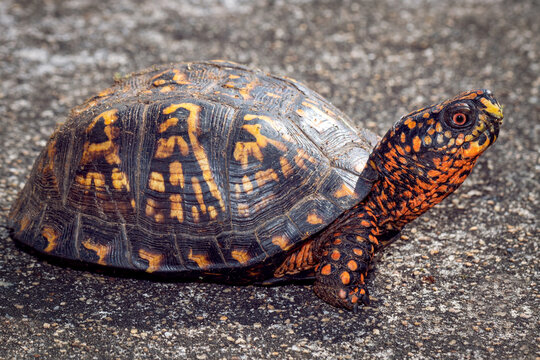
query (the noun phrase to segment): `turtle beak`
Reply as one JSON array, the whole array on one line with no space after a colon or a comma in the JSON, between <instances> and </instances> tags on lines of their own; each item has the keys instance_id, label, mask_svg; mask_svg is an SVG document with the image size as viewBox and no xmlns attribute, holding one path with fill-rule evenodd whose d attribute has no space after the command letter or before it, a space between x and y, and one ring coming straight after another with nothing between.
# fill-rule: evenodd
<instances>
[{"instance_id":1,"label":"turtle beak","mask_svg":"<svg viewBox=\"0 0 540 360\"><path fill-rule=\"evenodd\" d=\"M491 117L495 119L496 119L500 126L501 123L502 125L503 114L502 107L498 102L496 99L494 99L490 91L486 91L485 95L487 95L487 96L480 99L480 101L485 107L484 111Z\"/></svg>"}]
</instances>

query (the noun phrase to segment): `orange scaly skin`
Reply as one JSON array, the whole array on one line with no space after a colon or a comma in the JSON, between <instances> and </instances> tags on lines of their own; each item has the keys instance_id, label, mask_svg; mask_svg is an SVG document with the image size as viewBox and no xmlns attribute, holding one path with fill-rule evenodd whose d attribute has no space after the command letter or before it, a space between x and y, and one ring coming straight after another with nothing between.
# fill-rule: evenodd
<instances>
[{"instance_id":1,"label":"orange scaly skin","mask_svg":"<svg viewBox=\"0 0 540 360\"><path fill-rule=\"evenodd\" d=\"M324 300L336 306L356 310L360 302L369 304L369 296L365 281L372 256L398 234L403 227L456 190L470 173L479 155L496 140L502 119L501 107L488 90L465 92L446 102L416 111L402 118L384 137L371 154L365 175L377 177L369 196L330 226L314 241L316 282L314 288L316 294Z\"/></svg>"}]
</instances>

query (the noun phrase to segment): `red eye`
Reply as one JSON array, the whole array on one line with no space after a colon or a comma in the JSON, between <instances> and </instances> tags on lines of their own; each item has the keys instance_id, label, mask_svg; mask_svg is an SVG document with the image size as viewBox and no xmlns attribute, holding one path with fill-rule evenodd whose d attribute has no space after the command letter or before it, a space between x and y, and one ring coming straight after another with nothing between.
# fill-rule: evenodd
<instances>
[{"instance_id":1,"label":"red eye","mask_svg":"<svg viewBox=\"0 0 540 360\"><path fill-rule=\"evenodd\" d=\"M455 125L461 126L465 124L467 121L468 119L466 114L460 112L453 115L452 120L453 121Z\"/></svg>"}]
</instances>

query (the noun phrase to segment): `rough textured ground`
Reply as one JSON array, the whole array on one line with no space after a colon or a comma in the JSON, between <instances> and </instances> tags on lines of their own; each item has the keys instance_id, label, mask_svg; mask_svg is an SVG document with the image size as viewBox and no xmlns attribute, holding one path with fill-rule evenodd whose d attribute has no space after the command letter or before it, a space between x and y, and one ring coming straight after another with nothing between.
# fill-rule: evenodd
<instances>
[{"instance_id":1,"label":"rough textured ground","mask_svg":"<svg viewBox=\"0 0 540 360\"><path fill-rule=\"evenodd\" d=\"M195 358L199 359L306 358L411 358L538 359L540 355L539 279L540 77L540 6L537 1L460 0L456 1L385 0L343 1L158 0L154 1L118 0L107 4L90 0L2 1L0 8L0 226L5 226L8 209L28 174L34 159L57 123L63 121L70 108L111 83L113 77L156 63L201 59L226 58L304 81L354 118L357 124L382 133L404 112L469 88L490 87L505 106L506 120L498 142L480 160L476 170L456 194L407 228L402 239L380 256L371 282L372 306L355 315L332 308L314 296L308 286L287 286L274 288L230 287L213 284L179 284L97 274L61 267L44 262L16 248L5 229L0 228L0 359L48 358L104 359L113 358Z\"/></svg>"}]
</instances>

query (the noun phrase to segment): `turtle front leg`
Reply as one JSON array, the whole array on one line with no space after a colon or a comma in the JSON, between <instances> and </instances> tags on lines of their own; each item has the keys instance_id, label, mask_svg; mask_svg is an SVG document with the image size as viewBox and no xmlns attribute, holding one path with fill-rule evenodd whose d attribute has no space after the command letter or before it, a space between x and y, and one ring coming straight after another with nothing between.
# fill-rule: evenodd
<instances>
[{"instance_id":1,"label":"turtle front leg","mask_svg":"<svg viewBox=\"0 0 540 360\"><path fill-rule=\"evenodd\" d=\"M367 287L365 283L370 263L375 250L374 244L369 240L369 236L354 235L350 234L341 234L337 233L333 240L324 245L320 250L321 252L320 263L315 267L316 279L314 286L315 293L323 300L335 306L357 311L359 302L369 306L369 296Z\"/></svg>"}]
</instances>

